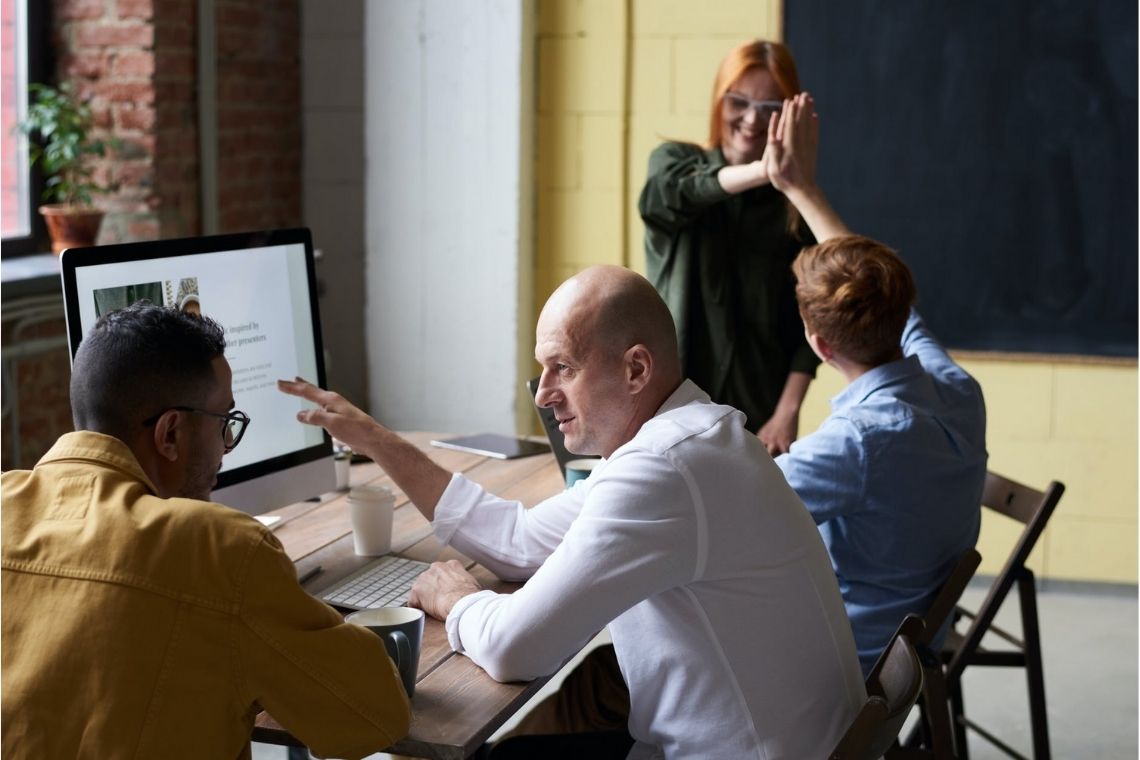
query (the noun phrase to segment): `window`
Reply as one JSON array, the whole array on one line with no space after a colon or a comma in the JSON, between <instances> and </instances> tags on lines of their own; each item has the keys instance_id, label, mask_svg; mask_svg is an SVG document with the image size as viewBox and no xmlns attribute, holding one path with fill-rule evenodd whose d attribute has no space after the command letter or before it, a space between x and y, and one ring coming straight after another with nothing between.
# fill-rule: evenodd
<instances>
[{"instance_id":1,"label":"window","mask_svg":"<svg viewBox=\"0 0 1140 760\"><path fill-rule=\"evenodd\" d=\"M0 168L0 235L3 239L3 255L8 256L47 250L37 239L43 240L43 227L36 210L43 181L29 165L26 137L15 132L15 126L26 112L28 83L47 80L49 55L47 12L48 3L37 0L0 0L0 154L3 158Z\"/></svg>"}]
</instances>

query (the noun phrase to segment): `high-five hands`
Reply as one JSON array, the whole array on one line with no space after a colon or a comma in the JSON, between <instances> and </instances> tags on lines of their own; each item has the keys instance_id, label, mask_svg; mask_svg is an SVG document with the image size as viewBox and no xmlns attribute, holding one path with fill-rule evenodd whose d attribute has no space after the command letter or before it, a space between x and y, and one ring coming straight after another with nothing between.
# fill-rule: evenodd
<instances>
[{"instance_id":1,"label":"high-five hands","mask_svg":"<svg viewBox=\"0 0 1140 760\"><path fill-rule=\"evenodd\" d=\"M792 190L802 190L814 186L819 132L818 115L815 111L813 98L806 91L785 100L781 113L772 115L768 127L768 140L764 155L767 176L772 185L785 194Z\"/></svg>"},{"instance_id":2,"label":"high-five hands","mask_svg":"<svg viewBox=\"0 0 1140 760\"><path fill-rule=\"evenodd\" d=\"M851 232L832 207L815 181L819 128L818 118L811 95L805 92L786 100L778 117L774 114L769 121L768 142L763 156L767 169L767 176L772 185L782 192L798 211L818 243Z\"/></svg>"}]
</instances>

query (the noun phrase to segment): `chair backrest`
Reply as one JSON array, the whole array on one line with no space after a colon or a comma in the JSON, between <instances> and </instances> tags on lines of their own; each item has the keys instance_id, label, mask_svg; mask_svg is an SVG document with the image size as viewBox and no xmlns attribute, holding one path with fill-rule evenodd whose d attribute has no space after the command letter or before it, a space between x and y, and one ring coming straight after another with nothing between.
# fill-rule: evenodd
<instances>
[{"instance_id":1,"label":"chair backrest","mask_svg":"<svg viewBox=\"0 0 1140 760\"><path fill-rule=\"evenodd\" d=\"M920 699L921 719L913 729L903 748L895 747L887 755L888 760L937 757L953 757L953 724L948 707L946 683L939 654L931 651L933 640L951 615L980 562L982 556L973 548L964 551L921 621L924 625L913 633L923 665L924 675L923 693ZM917 746L914 740L921 733L923 747ZM904 627L911 621L904 621Z\"/></svg>"},{"instance_id":2,"label":"chair backrest","mask_svg":"<svg viewBox=\"0 0 1140 760\"><path fill-rule=\"evenodd\" d=\"M925 624L923 632L916 643L928 646L956 607L961 596L981 561L981 554L972 548L963 552L951 574L946 580L923 618Z\"/></svg>"},{"instance_id":3,"label":"chair backrest","mask_svg":"<svg viewBox=\"0 0 1140 760\"><path fill-rule=\"evenodd\" d=\"M983 506L1023 523L1025 527L1011 554L979 608L972 624L963 637L962 643L950 661L947 671L948 678L960 674L965 666L964 657L975 649L989 627L1013 585L1021 574L1026 573L1025 562L1036 544L1065 489L1063 483L1052 481L1044 491L1039 491L988 471L983 494Z\"/></svg>"},{"instance_id":4,"label":"chair backrest","mask_svg":"<svg viewBox=\"0 0 1140 760\"><path fill-rule=\"evenodd\" d=\"M923 682L923 670L915 644L916 637L922 634L923 624L919 617L911 615L903 622L869 676L867 682L868 698L829 757L832 760L878 760L895 741L907 716L921 694Z\"/></svg>"}]
</instances>

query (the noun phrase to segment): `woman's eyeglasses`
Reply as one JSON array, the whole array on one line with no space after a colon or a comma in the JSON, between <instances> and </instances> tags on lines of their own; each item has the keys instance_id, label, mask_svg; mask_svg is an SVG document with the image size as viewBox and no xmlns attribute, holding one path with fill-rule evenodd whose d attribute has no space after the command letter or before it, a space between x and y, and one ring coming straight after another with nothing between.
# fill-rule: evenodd
<instances>
[{"instance_id":1,"label":"woman's eyeglasses","mask_svg":"<svg viewBox=\"0 0 1140 760\"><path fill-rule=\"evenodd\" d=\"M739 115L750 109L755 111L759 120L767 125L772 115L781 113L783 102L779 100L754 100L738 93L728 91L723 97L724 102L734 116Z\"/></svg>"}]
</instances>

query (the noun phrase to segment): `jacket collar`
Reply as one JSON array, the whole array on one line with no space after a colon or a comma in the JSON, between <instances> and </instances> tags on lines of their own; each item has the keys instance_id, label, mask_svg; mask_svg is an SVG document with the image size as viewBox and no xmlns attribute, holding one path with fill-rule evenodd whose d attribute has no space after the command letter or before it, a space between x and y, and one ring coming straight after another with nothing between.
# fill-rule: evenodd
<instances>
[{"instance_id":1,"label":"jacket collar","mask_svg":"<svg viewBox=\"0 0 1140 760\"><path fill-rule=\"evenodd\" d=\"M70 461L80 461L117 469L130 477L143 483L151 493L157 494L157 489L142 468L134 454L125 443L115 437L91 431L78 431L63 435L39 461L35 468L55 463Z\"/></svg>"}]
</instances>

